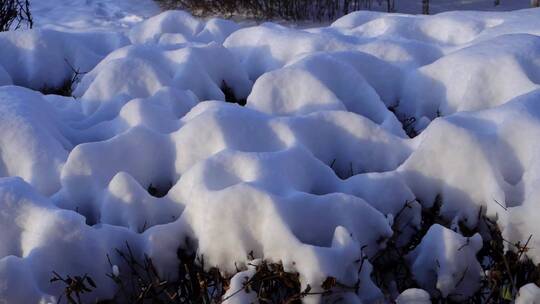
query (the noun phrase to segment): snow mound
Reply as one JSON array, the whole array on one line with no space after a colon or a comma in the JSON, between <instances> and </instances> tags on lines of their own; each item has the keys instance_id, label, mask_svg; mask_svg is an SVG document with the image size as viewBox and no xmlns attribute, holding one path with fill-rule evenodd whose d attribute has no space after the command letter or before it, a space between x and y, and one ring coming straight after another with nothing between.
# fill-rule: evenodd
<instances>
[{"instance_id":1,"label":"snow mound","mask_svg":"<svg viewBox=\"0 0 540 304\"><path fill-rule=\"evenodd\" d=\"M517 304L524 304L528 303L535 304L539 303L540 295L540 289L537 285L533 283L530 283L520 288L518 296L515 302Z\"/></svg>"},{"instance_id":2,"label":"snow mound","mask_svg":"<svg viewBox=\"0 0 540 304\"><path fill-rule=\"evenodd\" d=\"M440 292L444 298L449 297L452 299L461 300L469 298L477 289L480 283L480 278L482 274L482 269L475 256L482 247L482 238L478 233L469 238L464 237L440 225L434 224L428 231L417 248L408 255L411 266L411 271L415 279L421 287L431 292L434 296Z\"/></svg>"},{"instance_id":3,"label":"snow mound","mask_svg":"<svg viewBox=\"0 0 540 304\"><path fill-rule=\"evenodd\" d=\"M527 138L534 138L539 131L540 113L537 104L540 92L536 90L496 108L475 112L464 112L436 119L416 140L417 148L399 169L416 196L429 207L435 200L436 195L440 194L443 202L441 211L449 218L456 217L467 222L470 227L476 225L479 207L489 215L504 218L509 214L503 208L525 205L530 193L534 193L537 179L535 171L537 160L538 146L536 142Z\"/></svg>"},{"instance_id":4,"label":"snow mound","mask_svg":"<svg viewBox=\"0 0 540 304\"><path fill-rule=\"evenodd\" d=\"M302 283L318 287L329 274L352 284L356 281L352 264L362 255L361 249L365 244L372 255L377 249L377 239L389 237L392 233L385 217L362 200L354 196L342 194L314 195L297 191L290 191L277 195L264 190L264 184L276 178L262 177L258 180L249 180L242 182L243 176L234 176L234 172L223 172L221 168L224 164L209 164L200 169L196 167L188 172L180 181L178 196L187 203L183 217L190 225L199 242L199 249L206 254L207 261L210 265L217 266L229 272L234 272L236 266L229 261L248 262L244 253L253 251L254 255L272 261L282 261L287 269L300 271ZM271 157L265 165L265 159L250 160L256 155L231 153L232 160L220 159L229 156L225 153L218 156L220 162L233 163L257 174L261 167L271 166ZM209 176L227 176L228 183L216 185L216 181L209 180ZM252 215L248 219L243 221L244 225L238 226L232 224L240 220L246 212ZM197 188L184 191L186 185L197 185ZM224 238L224 242L214 242L217 236ZM222 233L224 227L230 227L226 235ZM205 172L198 177L192 175L201 171ZM208 227L208 220L214 224ZM290 159L292 153L287 153ZM245 164L243 158L248 158ZM363 220L357 221L360 216ZM217 171L211 170L216 167Z\"/></svg>"},{"instance_id":5,"label":"snow mound","mask_svg":"<svg viewBox=\"0 0 540 304\"><path fill-rule=\"evenodd\" d=\"M224 149L231 149L249 152L277 151L295 145L307 147L316 157L328 165L334 162L332 167L339 173L346 173L352 165L354 172L387 171L399 166L411 152L405 140L390 134L364 117L349 112L324 112L295 117L272 117L253 110L216 102L200 104L183 118L185 125L173 135L178 150L184 155L176 160L177 171L183 172L198 161ZM321 130L316 134L311 132L315 126ZM360 159L355 159L361 153Z\"/></svg>"},{"instance_id":6,"label":"snow mound","mask_svg":"<svg viewBox=\"0 0 540 304\"><path fill-rule=\"evenodd\" d=\"M431 302L430 295L425 291L421 289L407 289L399 295L395 302L398 304L430 304Z\"/></svg>"},{"instance_id":7,"label":"snow mound","mask_svg":"<svg viewBox=\"0 0 540 304\"><path fill-rule=\"evenodd\" d=\"M75 269L88 273L96 280L96 284L103 287L95 297L105 297L110 296L115 292L103 274L110 271L105 256L112 246L120 246L127 240L132 241L136 245L135 239L121 230L113 227L103 227L98 229L87 226L83 217L75 212L60 209L51 204L46 198L39 195L27 184L17 178L9 178L0 180L1 227L0 238L2 242L2 247L0 251L0 275L4 282L0 291L4 300L16 303L20 299L27 299L35 303L43 301L55 302L54 297L49 295L58 293L58 288L48 283L52 268L61 273ZM29 286L22 295L20 285L23 281Z\"/></svg>"},{"instance_id":8,"label":"snow mound","mask_svg":"<svg viewBox=\"0 0 540 304\"><path fill-rule=\"evenodd\" d=\"M139 186L146 190L151 184L155 187L164 187L176 178L174 169L171 165L174 159L174 149L167 136L140 127L131 129L127 132L106 141L82 144L75 147L69 155L61 175L62 191L56 196L62 196L62 200L59 205L79 212L85 215L89 222L96 222L99 217L97 213L101 208L102 196L104 190L118 173L127 172L139 182ZM110 186L114 188L115 184Z\"/></svg>"},{"instance_id":9,"label":"snow mound","mask_svg":"<svg viewBox=\"0 0 540 304\"><path fill-rule=\"evenodd\" d=\"M129 46L118 50L110 54L89 73L85 75L74 94L81 97L84 111L87 115L106 116L111 119L126 102L134 98L148 98L160 90L168 87L192 91L199 100L225 100L225 95L222 89L229 88L237 99L246 98L251 88L251 82L232 55L222 46L215 44L208 45L197 45L168 49L154 45Z\"/></svg>"},{"instance_id":10,"label":"snow mound","mask_svg":"<svg viewBox=\"0 0 540 304\"><path fill-rule=\"evenodd\" d=\"M424 116L431 119L439 115L447 115L458 112L484 109L493 107L507 102L513 98L531 91L539 87L540 81L540 63L538 59L540 52L540 37L526 34L515 34L502 36L470 46L450 54L429 65L423 67L411 73L407 78L404 85L403 97L399 106L399 111L409 116L420 118Z\"/></svg>"},{"instance_id":11,"label":"snow mound","mask_svg":"<svg viewBox=\"0 0 540 304\"><path fill-rule=\"evenodd\" d=\"M166 188L175 184L179 177L186 173L196 164L221 151L228 150L236 150L246 152L274 152L296 146L304 147L314 155L334 181L339 179L335 174L345 177L363 172L376 172L392 170L398 167L407 158L411 151L406 141L387 132L362 116L345 112L326 112L291 118L274 118L255 111L219 102L206 102L197 106L182 119L180 129L170 134L163 134L141 127L129 129L128 131L106 141L78 145L70 154L62 171L62 195L57 196L71 209L76 209L94 221L98 220L102 202L101 194L114 176L121 172L127 172L135 178L143 189L147 189L151 184L155 187ZM309 131L316 125L322 130L316 136ZM105 163L104 154L111 165L105 166L97 165ZM340 142L343 146L336 146L332 143ZM142 145L148 149L135 148ZM358 155L363 156L356 161ZM132 156L126 158L126 153ZM129 152L134 149L135 153Z\"/></svg>"},{"instance_id":12,"label":"snow mound","mask_svg":"<svg viewBox=\"0 0 540 304\"><path fill-rule=\"evenodd\" d=\"M177 219L189 228L209 266L218 266L224 271L234 274L236 265L247 264L246 253L253 251L255 256L274 261L283 261L290 271L300 271L303 285L319 286L327 276L334 276L352 284L358 279L356 271L348 271L363 253L372 255L379 249L379 242L392 234L385 214L398 212L405 202L415 198L396 174L353 177L343 182L332 169L345 171L349 164L343 158L363 153L378 156L354 166L354 170L382 169L390 163L381 157L394 158L394 169L406 158L409 150L403 139L391 135L363 117L348 112L326 112L291 118L274 118L252 110L218 102L200 103L183 118L181 129L167 136L138 127L107 141L79 145L71 152L62 172L62 191L53 197L58 205L82 213L90 223L105 223L124 226L135 232L150 228L173 225ZM355 139L350 135L341 141L352 148L324 144L321 139L334 142L344 128L360 129L364 124L365 136ZM367 292L360 296L380 298L379 290L370 285L368 272L362 274ZM385 134L394 147L378 146L374 132ZM419 223L419 206L411 209L409 217L410 229ZM247 213L251 214L252 225L230 226ZM309 131L315 124L329 129L315 139ZM215 242L215 236L225 229L229 230L226 242ZM152 197L147 190L154 186L164 197ZM376 194L391 185L393 190L384 196ZM340 161L328 166L332 158L336 160L341 153ZM316 157L328 159L326 164ZM385 140L379 144L388 145Z\"/></svg>"},{"instance_id":13,"label":"snow mound","mask_svg":"<svg viewBox=\"0 0 540 304\"><path fill-rule=\"evenodd\" d=\"M50 195L60 188L59 179L61 167L67 158L70 149L72 145L67 136L69 135L67 128L63 125L54 108L44 100L41 94L23 88L11 86L2 86L0 92L0 176L20 176L37 188L40 192Z\"/></svg>"},{"instance_id":14,"label":"snow mound","mask_svg":"<svg viewBox=\"0 0 540 304\"><path fill-rule=\"evenodd\" d=\"M406 72L402 69L391 63L380 59L370 54L358 51L343 51L341 52L329 52L325 53L333 58L349 65L365 78L365 79L375 90L381 99L387 107L395 107L399 102L401 88Z\"/></svg>"},{"instance_id":15,"label":"snow mound","mask_svg":"<svg viewBox=\"0 0 540 304\"><path fill-rule=\"evenodd\" d=\"M404 135L401 125L394 115L387 109L375 91L367 82L364 77L352 67L343 62L323 53L309 56L283 68L263 75L256 82L252 92L248 98L247 106L262 112L277 115L295 115L327 110L347 110L364 116L381 125L394 134Z\"/></svg>"},{"instance_id":16,"label":"snow mound","mask_svg":"<svg viewBox=\"0 0 540 304\"><path fill-rule=\"evenodd\" d=\"M354 12L342 17L331 24L331 27L351 35L378 38L414 40L431 44L439 44L444 47L459 47L470 43L494 38L498 36L516 33L538 35L538 24L537 13L533 10L519 10L511 13L471 11L451 11L428 16L399 14L387 14L378 12L366 11ZM460 3L461 8L466 4Z\"/></svg>"},{"instance_id":17,"label":"snow mound","mask_svg":"<svg viewBox=\"0 0 540 304\"><path fill-rule=\"evenodd\" d=\"M270 23L266 23L260 26L241 29L231 34L225 41L223 45L231 51L239 60L251 79L256 79L260 76L265 73L282 67L302 54L312 53L318 51L334 51L354 49L354 44L348 42L343 37L326 34L314 34L304 31L291 29L278 25Z\"/></svg>"},{"instance_id":18,"label":"snow mound","mask_svg":"<svg viewBox=\"0 0 540 304\"><path fill-rule=\"evenodd\" d=\"M178 129L180 125L179 119L191 110L198 102L197 97L190 91L181 90L170 87L163 87L147 98L137 98L129 100L118 110L117 108L112 111L100 111L99 114L93 115L82 121L77 122L73 124L79 127L89 127L88 131L95 136L96 139L102 140L111 138L128 130L133 127L142 126L157 132L164 133L170 133ZM117 116L113 119L108 121L116 112Z\"/></svg>"},{"instance_id":19,"label":"snow mound","mask_svg":"<svg viewBox=\"0 0 540 304\"><path fill-rule=\"evenodd\" d=\"M168 185L158 184L158 182L151 183L144 189L135 178L126 172L121 171L114 176L103 193L104 196L100 211L100 219L102 223L118 226L124 226L135 232L139 232L143 231L147 228L161 224L165 224L180 216L183 210L183 203L166 199L161 199L150 194L148 189L155 189L154 195L160 195L159 191L163 191Z\"/></svg>"},{"instance_id":20,"label":"snow mound","mask_svg":"<svg viewBox=\"0 0 540 304\"><path fill-rule=\"evenodd\" d=\"M107 225L88 226L84 217L75 212L58 208L48 199L35 192L33 188L19 178L0 178L0 220L0 239L2 243L0 250L0 276L4 279L0 289L1 299L11 303L18 303L21 299L35 303L57 302L63 287L49 282L53 270L61 274L82 272L88 274L100 288L94 292L82 296L83 301L94 302L100 299L112 297L116 291L107 274L112 273L107 255L109 255L115 265L123 265L121 269L127 271L127 267L122 264L120 258L112 254L115 248L125 248L127 242L136 258L142 258L143 250L156 260L156 266L159 272L168 277L174 278L177 274L169 270L174 268L174 258L164 255L161 251L175 252L179 245L171 241L173 235L182 238L182 233L178 227L168 227L167 231L163 231L158 227L147 231L143 234L134 233L124 228Z\"/></svg>"},{"instance_id":21,"label":"snow mound","mask_svg":"<svg viewBox=\"0 0 540 304\"><path fill-rule=\"evenodd\" d=\"M35 89L52 88L58 87L71 78L75 69L85 73L90 70L112 51L128 44L128 40L123 34L111 32L95 32L73 33L41 29L0 33L0 64L10 76L14 84Z\"/></svg>"},{"instance_id":22,"label":"snow mound","mask_svg":"<svg viewBox=\"0 0 540 304\"><path fill-rule=\"evenodd\" d=\"M194 42L207 43L214 42L221 43L232 33L240 28L236 23L228 20L213 18L205 22L195 18L188 13L183 11L166 11L134 26L129 32L129 36L132 42L136 44L146 43L175 44L179 42Z\"/></svg>"},{"instance_id":23,"label":"snow mound","mask_svg":"<svg viewBox=\"0 0 540 304\"><path fill-rule=\"evenodd\" d=\"M362 12L358 12L346 16L334 22L331 26L341 29L346 29L348 34L365 37L374 38L382 38L415 40L426 43L448 45L458 45L470 42L476 38L486 27L486 25L481 18L463 18L463 13L445 13L432 16L416 16L395 14L397 15Z\"/></svg>"}]
</instances>

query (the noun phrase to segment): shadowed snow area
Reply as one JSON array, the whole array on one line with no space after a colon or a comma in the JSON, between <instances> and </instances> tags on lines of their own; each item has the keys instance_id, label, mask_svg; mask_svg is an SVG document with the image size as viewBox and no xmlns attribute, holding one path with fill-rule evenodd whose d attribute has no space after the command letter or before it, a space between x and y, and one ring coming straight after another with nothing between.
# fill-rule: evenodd
<instances>
[{"instance_id":1,"label":"shadowed snow area","mask_svg":"<svg viewBox=\"0 0 540 304\"><path fill-rule=\"evenodd\" d=\"M116 0L112 1L104 0L30 0L31 7L35 22L38 27L62 30L75 31L85 31L89 29L98 30L108 30L112 29L117 30L126 29L147 18L159 13L159 8L157 4L152 1L146 0Z\"/></svg>"},{"instance_id":2,"label":"shadowed snow area","mask_svg":"<svg viewBox=\"0 0 540 304\"><path fill-rule=\"evenodd\" d=\"M343 17L329 26L300 29L269 23L248 27L217 18L202 20L181 11L159 12L153 1L59 0L55 2L32 0L37 29L0 33L0 303L56 303L62 287L49 284L50 273L89 274L100 288L83 298L90 303L113 297L116 286L105 274L111 271L106 257L128 241L138 258L148 253L163 277L176 278L177 252L189 238L195 241L207 267L218 267L229 276L248 268L249 256L282 263L286 271L298 271L303 290L309 284L316 293L329 275L350 286L361 281L358 291L350 290L345 297L355 303L371 303L385 298L370 276L370 262L358 273L358 259L375 256L393 234L394 220L399 222L402 243L420 227L422 206L429 209L440 196L442 216L450 222L475 227L480 212L497 222L508 242L518 242L540 233L537 217L540 198L540 8L503 12L451 12L428 16L359 11ZM469 238L439 225L433 225L419 244L406 258L420 289L410 289L399 295L398 303L428 303L429 293L458 294L461 300L475 292L482 270L475 257L483 245L480 233ZM82 73L73 86L73 96L43 95L39 90L61 86L73 77L74 69ZM540 264L540 238L534 237L527 255ZM537 298L540 291L527 284L519 301ZM318 303L320 296L305 297L305 303Z\"/></svg>"},{"instance_id":3,"label":"shadowed snow area","mask_svg":"<svg viewBox=\"0 0 540 304\"><path fill-rule=\"evenodd\" d=\"M430 0L430 13L438 13L453 10L464 10L503 11L521 9L529 7L531 2L530 0L512 0L506 1L504 0L498 1L498 5L493 5L497 0ZM395 12L413 14L418 14L422 12L422 1L395 1ZM374 1L370 4L372 10L387 11L387 5L386 1Z\"/></svg>"}]
</instances>

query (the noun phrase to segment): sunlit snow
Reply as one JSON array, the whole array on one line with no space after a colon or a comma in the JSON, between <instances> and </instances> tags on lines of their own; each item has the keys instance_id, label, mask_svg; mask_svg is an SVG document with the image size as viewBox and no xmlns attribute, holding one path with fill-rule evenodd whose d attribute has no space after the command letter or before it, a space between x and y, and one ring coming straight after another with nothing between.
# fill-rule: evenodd
<instances>
[{"instance_id":1,"label":"sunlit snow","mask_svg":"<svg viewBox=\"0 0 540 304\"><path fill-rule=\"evenodd\" d=\"M0 296L0 303L56 303L61 287L49 283L51 271L90 274L100 288L85 299L110 299L116 287L105 274L112 272L106 255L128 242L140 257L144 252L153 258L160 273L175 278L176 252L188 237L196 241L208 267L215 266L233 276L240 269L231 286L241 286L241 276L250 274L248 252L260 259L282 261L286 270L299 272L302 285L317 288L329 275L351 285L361 279L357 294L351 291L347 299L364 304L383 299L383 294L370 278L370 263L359 273L354 265L358 258L374 256L393 233L394 219L407 239L420 224L421 206L431 207L440 196L442 214L449 222L475 226L480 211L497 221L505 238L512 242L524 241L531 235L540 236L540 60L540 9L493 12L454 11L429 16L360 11L345 16L328 26L301 29L270 23L249 27L219 18L198 19L182 11L161 12L153 1L34 0L36 29L0 33ZM482 271L475 256L482 246L481 234L466 239L460 233L435 224L407 258L421 289L409 289L399 296L398 303L427 303L431 291L467 296L474 292ZM62 85L76 67L82 73L71 97L41 94L38 90ZM540 237L532 237L528 257L540 264ZM534 285L525 286L519 303L529 303L540 294ZM246 100L246 106L224 102L232 92L235 101ZM252 297L247 292L234 303L248 303ZM464 270L468 271L463 284L457 284ZM316 303L320 298L313 296L304 301ZM410 207L396 219L405 204ZM500 9L527 7L521 4ZM163 195L149 193L149 187Z\"/></svg>"}]
</instances>

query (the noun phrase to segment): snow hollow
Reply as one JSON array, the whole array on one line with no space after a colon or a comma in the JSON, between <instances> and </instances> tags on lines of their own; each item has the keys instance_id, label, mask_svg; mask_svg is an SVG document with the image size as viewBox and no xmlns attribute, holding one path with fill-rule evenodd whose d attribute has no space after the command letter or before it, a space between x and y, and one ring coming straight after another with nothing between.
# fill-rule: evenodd
<instances>
[{"instance_id":1,"label":"snow hollow","mask_svg":"<svg viewBox=\"0 0 540 304\"><path fill-rule=\"evenodd\" d=\"M99 303L264 303L262 293L270 303L460 303L487 303L494 298L524 303L539 303L540 220L540 8L501 12L453 11L428 16L368 11L353 12L326 26L303 28L268 22L255 25L218 18L197 19L185 11L164 11L151 1L33 0L35 28L0 32L0 304Z\"/></svg>"}]
</instances>

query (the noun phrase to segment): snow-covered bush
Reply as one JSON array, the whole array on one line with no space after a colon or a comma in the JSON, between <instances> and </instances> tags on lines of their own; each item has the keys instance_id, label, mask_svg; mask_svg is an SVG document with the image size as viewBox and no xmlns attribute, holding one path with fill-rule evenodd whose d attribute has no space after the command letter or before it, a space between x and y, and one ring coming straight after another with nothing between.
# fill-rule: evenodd
<instances>
[{"instance_id":1,"label":"snow-covered bush","mask_svg":"<svg viewBox=\"0 0 540 304\"><path fill-rule=\"evenodd\" d=\"M32 28L33 24L32 16L30 10L30 0L2 0L0 3L0 31L6 31L12 29L17 29L25 24L30 28Z\"/></svg>"}]
</instances>

